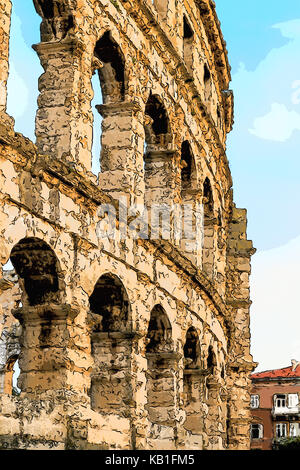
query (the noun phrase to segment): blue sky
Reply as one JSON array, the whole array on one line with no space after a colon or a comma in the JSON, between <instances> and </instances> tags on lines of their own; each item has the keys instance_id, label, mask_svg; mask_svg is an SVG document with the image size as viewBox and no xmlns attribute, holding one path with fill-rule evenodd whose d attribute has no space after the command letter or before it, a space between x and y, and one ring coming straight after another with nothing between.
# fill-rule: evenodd
<instances>
[{"instance_id":1,"label":"blue sky","mask_svg":"<svg viewBox=\"0 0 300 470\"><path fill-rule=\"evenodd\" d=\"M235 201L239 207L246 207L248 211L248 235L258 250L252 264L251 294L253 302L251 313L252 339L252 350L255 360L260 362L259 370L287 366L293 357L300 360L300 310L298 294L300 281L299 269L300 253L300 90L300 0L216 0L216 7L226 42L232 69L232 81L230 86L235 96L235 127L228 137L227 152L233 177ZM37 94L37 80L42 71L38 58L31 45L38 42L40 18L36 14L31 0L13 0L13 8L10 64L11 68L8 91L8 111L16 120L16 130L34 140L34 122ZM97 96L94 103L99 104L101 98Z\"/></svg>"}]
</instances>

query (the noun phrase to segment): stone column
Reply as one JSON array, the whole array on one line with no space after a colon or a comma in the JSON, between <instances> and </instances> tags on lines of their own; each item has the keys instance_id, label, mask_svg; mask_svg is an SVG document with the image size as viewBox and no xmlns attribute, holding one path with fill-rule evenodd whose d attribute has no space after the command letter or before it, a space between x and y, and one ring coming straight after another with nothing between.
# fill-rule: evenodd
<instances>
[{"instance_id":1,"label":"stone column","mask_svg":"<svg viewBox=\"0 0 300 470\"><path fill-rule=\"evenodd\" d=\"M209 216L204 215L204 233L202 249L202 270L210 280L214 280L215 273L216 249L216 239L217 223L217 219L213 215Z\"/></svg>"},{"instance_id":2,"label":"stone column","mask_svg":"<svg viewBox=\"0 0 300 470\"><path fill-rule=\"evenodd\" d=\"M10 32L11 12L11 0L0 0L0 115L6 111L7 95L7 82L9 70L9 36Z\"/></svg>"},{"instance_id":3,"label":"stone column","mask_svg":"<svg viewBox=\"0 0 300 470\"><path fill-rule=\"evenodd\" d=\"M184 369L183 373L184 382L184 386L183 390L184 394L184 409L186 413L186 419L183 424L184 429L187 431L184 446L185 449L203 450L204 418L203 402L205 401L205 377L207 374L206 370L193 368L194 369Z\"/></svg>"},{"instance_id":4,"label":"stone column","mask_svg":"<svg viewBox=\"0 0 300 470\"><path fill-rule=\"evenodd\" d=\"M218 377L214 376L208 377L206 382L207 390L207 397L208 413L206 421L206 426L208 442L207 450L221 450L225 448L226 438L226 419L224 416L221 395L222 385L221 381Z\"/></svg>"},{"instance_id":5,"label":"stone column","mask_svg":"<svg viewBox=\"0 0 300 470\"><path fill-rule=\"evenodd\" d=\"M72 355L72 350L74 346L68 330L78 313L79 312L69 305L50 304L24 307L13 311L14 316L19 320L22 326L22 334L20 339L21 347L21 352L19 362L21 372L19 377L18 384L22 391L22 393L33 394L50 390L60 390L83 389L84 384L79 382L80 372L79 367L75 364Z\"/></svg>"},{"instance_id":6,"label":"stone column","mask_svg":"<svg viewBox=\"0 0 300 470\"><path fill-rule=\"evenodd\" d=\"M0 303L0 327L1 325L0 334L0 393L12 394L12 382L14 361L10 363L9 359L15 355L19 354L17 334L17 325L14 325L9 319L3 324L3 319L1 318L5 313ZM4 277L0 277L0 297L5 291L10 290L14 287L14 283Z\"/></svg>"},{"instance_id":7,"label":"stone column","mask_svg":"<svg viewBox=\"0 0 300 470\"><path fill-rule=\"evenodd\" d=\"M228 435L227 437L229 450L250 450L250 425L252 421L250 406L250 397L251 385L250 374L257 365L250 362L240 361L231 363L227 366L228 376L227 382L228 394L228 402L227 406L228 412Z\"/></svg>"},{"instance_id":8,"label":"stone column","mask_svg":"<svg viewBox=\"0 0 300 470\"><path fill-rule=\"evenodd\" d=\"M92 96L91 76L92 70L88 55L83 45L77 39L55 42L43 42L33 46L39 56L41 64L45 71L39 80L39 88L38 109L36 117L36 142L40 153L47 154L70 163L77 169L91 169L92 126L93 118L90 104Z\"/></svg>"},{"instance_id":9,"label":"stone column","mask_svg":"<svg viewBox=\"0 0 300 470\"><path fill-rule=\"evenodd\" d=\"M174 200L175 190L176 187L175 180L176 175L173 161L174 159L175 150L167 149L158 149L156 150L149 150L145 156L145 184L146 188L145 193L145 203L147 207L151 207L151 204L168 204L172 205Z\"/></svg>"},{"instance_id":10,"label":"stone column","mask_svg":"<svg viewBox=\"0 0 300 470\"><path fill-rule=\"evenodd\" d=\"M250 389L251 385L250 374L256 366L250 353L250 317L249 312L251 303L250 298L249 278L251 270L250 260L255 251L251 241L247 240L246 230L247 224L246 210L238 209L233 206L229 230L227 254L227 303L230 313L229 363L227 367L228 413L228 448L234 450L249 449L250 443Z\"/></svg>"},{"instance_id":11,"label":"stone column","mask_svg":"<svg viewBox=\"0 0 300 470\"><path fill-rule=\"evenodd\" d=\"M123 332L94 332L92 335L92 352L94 360L94 367L91 376L91 388L90 393L92 410L100 413L109 420L128 420L128 435L124 432L122 436L123 443L130 449L140 448L140 441L145 442L144 436L139 435L140 428L144 426L139 412L140 404L138 401L140 392L139 389L141 384L137 384L137 373L135 359L139 341L141 336L137 333Z\"/></svg>"},{"instance_id":12,"label":"stone column","mask_svg":"<svg viewBox=\"0 0 300 470\"><path fill-rule=\"evenodd\" d=\"M178 395L178 387L179 373L178 364L181 356L177 353L173 352L160 352L158 353L147 353L146 355L148 362L148 369L146 374L147 380L147 403L146 408L148 411L148 417L150 425L150 433L148 436L148 445L150 449L176 449L177 426Z\"/></svg>"},{"instance_id":13,"label":"stone column","mask_svg":"<svg viewBox=\"0 0 300 470\"><path fill-rule=\"evenodd\" d=\"M102 124L101 151L100 161L101 171L99 175L99 184L101 189L115 198L122 196L126 196L130 205L143 204L144 186L143 163L144 131L143 126L144 114L139 104L135 102L118 102L96 106L97 109L103 118Z\"/></svg>"},{"instance_id":14,"label":"stone column","mask_svg":"<svg viewBox=\"0 0 300 470\"><path fill-rule=\"evenodd\" d=\"M193 263L196 267L201 267L201 256L204 237L203 214L203 210L201 202L201 192L197 189L188 189L181 192L183 209L184 211L184 205L191 208L191 219L190 217L183 219L184 223L180 246L181 249L185 254Z\"/></svg>"}]
</instances>

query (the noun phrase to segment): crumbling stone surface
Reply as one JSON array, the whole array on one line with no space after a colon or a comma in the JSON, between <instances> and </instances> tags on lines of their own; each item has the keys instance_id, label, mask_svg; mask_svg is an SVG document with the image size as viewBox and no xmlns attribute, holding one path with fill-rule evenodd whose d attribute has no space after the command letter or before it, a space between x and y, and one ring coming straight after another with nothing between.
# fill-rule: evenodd
<instances>
[{"instance_id":1,"label":"crumbling stone surface","mask_svg":"<svg viewBox=\"0 0 300 470\"><path fill-rule=\"evenodd\" d=\"M34 46L45 72L40 78L35 144L13 130L13 119L6 114L6 84L8 69L8 46L11 0L0 0L0 166L0 264L4 267L10 258L14 271L2 270L0 284L0 448L18 449L249 449L250 405L250 372L255 368L250 352L249 313L249 289L250 259L255 250L246 235L246 211L237 209L233 203L232 184L226 153L226 136L233 123L233 98L229 89L230 73L225 45L212 0L156 0L33 0L41 19L41 43ZM132 206L149 208L152 204L190 204L194 218L199 204L203 205L204 239L202 245L191 240L188 235L178 240L173 219L169 239L121 237L133 217L125 221L121 215L120 197ZM96 109L103 116L99 179L91 173L93 121L91 77L96 72L104 100ZM114 239L99 237L98 227L105 221L99 209L104 204L110 204L119 216ZM12 363L18 359L20 395L12 395Z\"/></svg>"}]
</instances>

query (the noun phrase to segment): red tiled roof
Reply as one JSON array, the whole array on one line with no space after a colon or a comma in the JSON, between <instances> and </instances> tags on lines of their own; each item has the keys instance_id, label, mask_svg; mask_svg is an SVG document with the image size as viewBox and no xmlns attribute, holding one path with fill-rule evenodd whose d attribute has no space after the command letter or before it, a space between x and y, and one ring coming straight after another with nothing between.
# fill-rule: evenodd
<instances>
[{"instance_id":1,"label":"red tiled roof","mask_svg":"<svg viewBox=\"0 0 300 470\"><path fill-rule=\"evenodd\" d=\"M292 366L280 369L270 370L251 374L251 378L257 379L262 378L300 378L300 366L299 364L293 372L292 370Z\"/></svg>"}]
</instances>

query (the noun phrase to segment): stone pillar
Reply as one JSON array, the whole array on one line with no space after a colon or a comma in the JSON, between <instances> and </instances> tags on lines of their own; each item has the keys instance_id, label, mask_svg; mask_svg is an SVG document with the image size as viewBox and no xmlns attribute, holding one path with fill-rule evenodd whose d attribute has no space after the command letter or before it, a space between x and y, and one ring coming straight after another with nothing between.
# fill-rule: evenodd
<instances>
[{"instance_id":1,"label":"stone pillar","mask_svg":"<svg viewBox=\"0 0 300 470\"><path fill-rule=\"evenodd\" d=\"M19 346L18 337L20 332L17 324L12 322L13 318L4 311L2 306L0 303L0 381L0 393L12 394L12 389L13 367L15 362L15 358L19 353ZM0 297L7 291L11 291L15 284L11 280L1 277L0 280ZM1 300L3 302L3 296Z\"/></svg>"},{"instance_id":2,"label":"stone pillar","mask_svg":"<svg viewBox=\"0 0 300 470\"><path fill-rule=\"evenodd\" d=\"M206 216L204 211L204 233L202 249L202 269L204 273L210 280L214 280L215 270L216 244L216 240L217 222L216 218L212 215L213 216Z\"/></svg>"},{"instance_id":3,"label":"stone pillar","mask_svg":"<svg viewBox=\"0 0 300 470\"><path fill-rule=\"evenodd\" d=\"M147 353L146 355L148 362L148 369L146 374L147 380L147 403L146 408L148 411L148 418L150 425L150 432L148 436L148 445L150 449L176 449L177 426L178 395L178 380L179 374L178 367L178 363L181 356L177 353L173 352L158 352L156 353Z\"/></svg>"},{"instance_id":4,"label":"stone pillar","mask_svg":"<svg viewBox=\"0 0 300 470\"><path fill-rule=\"evenodd\" d=\"M181 249L185 254L193 263L196 267L201 267L201 257L204 237L203 220L203 211L201 201L201 192L197 189L188 189L181 192L183 209L184 212L184 205L191 208L191 213L192 217L184 218L182 219L184 223L180 246Z\"/></svg>"},{"instance_id":5,"label":"stone pillar","mask_svg":"<svg viewBox=\"0 0 300 470\"><path fill-rule=\"evenodd\" d=\"M39 56L41 64L45 71L39 80L39 88L38 109L36 117L36 142L40 153L51 155L56 158L61 159L71 164L78 169L84 168L90 170L91 166L92 126L93 118L90 104L92 96L91 76L92 70L88 55L83 45L77 39L55 42L43 42L33 46Z\"/></svg>"},{"instance_id":6,"label":"stone pillar","mask_svg":"<svg viewBox=\"0 0 300 470\"><path fill-rule=\"evenodd\" d=\"M234 206L232 211L227 252L227 303L230 313L229 363L227 367L228 413L228 448L234 450L249 449L250 445L250 390L251 386L250 373L256 366L250 353L250 317L249 312L251 303L250 298L249 278L251 270L250 261L252 256L255 252L251 241L247 240L246 230L247 224L246 210L238 209Z\"/></svg>"},{"instance_id":7,"label":"stone pillar","mask_svg":"<svg viewBox=\"0 0 300 470\"><path fill-rule=\"evenodd\" d=\"M22 391L22 393L33 394L50 390L75 389L84 389L84 384L79 382L80 372L79 367L74 363L74 359L72 355L72 350L74 346L68 330L78 313L79 312L69 305L50 304L24 307L13 311L14 316L19 320L22 326L22 334L20 339L21 347L21 352L19 362L21 372L19 377L18 384Z\"/></svg>"},{"instance_id":8,"label":"stone pillar","mask_svg":"<svg viewBox=\"0 0 300 470\"><path fill-rule=\"evenodd\" d=\"M250 406L251 383L250 374L257 365L250 362L240 361L228 364L227 369L228 376L227 380L228 398L227 408L228 410L227 429L228 435L227 437L229 450L250 450L250 425L252 421Z\"/></svg>"},{"instance_id":9,"label":"stone pillar","mask_svg":"<svg viewBox=\"0 0 300 470\"><path fill-rule=\"evenodd\" d=\"M0 115L4 112L6 112L7 94L7 82L9 70L9 36L10 32L11 12L12 5L11 4L11 0L0 0Z\"/></svg>"},{"instance_id":10,"label":"stone pillar","mask_svg":"<svg viewBox=\"0 0 300 470\"><path fill-rule=\"evenodd\" d=\"M100 162L101 172L99 175L99 185L102 190L109 193L112 197L117 198L121 196L127 196L128 202L132 205L143 203L144 186L143 163L144 132L143 127L144 114L139 104L135 102L118 102L100 105L96 107L103 118L102 125L101 150Z\"/></svg>"},{"instance_id":11,"label":"stone pillar","mask_svg":"<svg viewBox=\"0 0 300 470\"><path fill-rule=\"evenodd\" d=\"M175 150L165 149L158 149L156 150L149 150L145 156L145 203L147 207L151 207L151 204L173 204L176 186L175 181L176 174L174 164L174 158Z\"/></svg>"},{"instance_id":12,"label":"stone pillar","mask_svg":"<svg viewBox=\"0 0 300 470\"><path fill-rule=\"evenodd\" d=\"M157 149L152 149L147 152L144 158L145 164L144 170L145 178L145 205L148 210L149 224L152 239L165 239L175 241L174 225L176 212L174 202L176 199L176 170L174 164L174 160L175 150L164 148L159 148L159 145L152 145L152 147L157 147Z\"/></svg>"},{"instance_id":13,"label":"stone pillar","mask_svg":"<svg viewBox=\"0 0 300 470\"><path fill-rule=\"evenodd\" d=\"M136 352L139 348L138 343L141 337L138 333L122 332L94 332L92 335L92 353L94 360L94 367L91 376L91 388L90 392L91 402L91 408L102 415L111 420L128 420L128 435L124 432L122 438L124 445L130 449L140 448L140 443L145 444L145 436L139 432L143 426L143 416L141 417L139 411L140 404L138 402L140 393L139 389L141 385L137 383L137 370L135 362Z\"/></svg>"},{"instance_id":14,"label":"stone pillar","mask_svg":"<svg viewBox=\"0 0 300 470\"><path fill-rule=\"evenodd\" d=\"M222 384L219 377L213 376L208 377L206 382L207 390L207 396L208 414L206 420L206 426L208 441L208 446L205 448L208 450L220 450L224 449L225 444L226 440L226 419L224 416L221 396Z\"/></svg>"},{"instance_id":15,"label":"stone pillar","mask_svg":"<svg viewBox=\"0 0 300 470\"><path fill-rule=\"evenodd\" d=\"M183 426L186 431L186 436L184 445L184 449L188 449L203 450L204 418L203 402L205 401L205 375L207 375L205 370L192 368L194 369L184 369L183 373L184 385L183 383L184 401L184 409L186 413L186 419L183 424Z\"/></svg>"}]
</instances>

